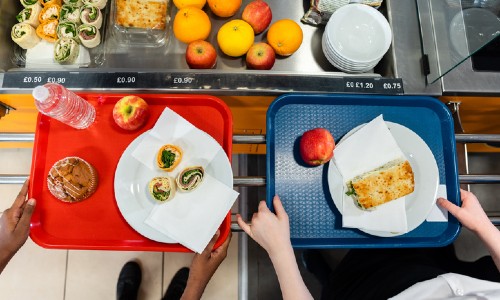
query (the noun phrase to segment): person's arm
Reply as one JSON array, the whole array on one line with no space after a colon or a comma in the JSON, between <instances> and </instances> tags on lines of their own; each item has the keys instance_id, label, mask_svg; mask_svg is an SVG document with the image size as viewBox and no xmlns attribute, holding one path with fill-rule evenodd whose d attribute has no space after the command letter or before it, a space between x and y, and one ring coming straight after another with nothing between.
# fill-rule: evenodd
<instances>
[{"instance_id":1,"label":"person's arm","mask_svg":"<svg viewBox=\"0 0 500 300\"><path fill-rule=\"evenodd\" d=\"M211 278L222 262L226 257L228 248L231 238L231 233L221 246L214 250L212 250L220 234L218 230L217 232L202 253L195 255L191 264L187 284L183 294L180 300L199 300L203 294L206 287Z\"/></svg>"},{"instance_id":2,"label":"person's arm","mask_svg":"<svg viewBox=\"0 0 500 300\"><path fill-rule=\"evenodd\" d=\"M488 249L499 271L500 271L500 232L490 221L480 204L476 196L472 193L461 189L461 194L462 206L460 207L443 198L438 198L438 204L447 210L453 215L467 228L476 234L484 243Z\"/></svg>"},{"instance_id":3,"label":"person's arm","mask_svg":"<svg viewBox=\"0 0 500 300\"><path fill-rule=\"evenodd\" d=\"M33 199L26 200L29 184L29 178L24 184L11 207L3 212L0 218L0 274L2 272L8 263L16 253L25 243L29 235L30 221L35 205L35 200Z\"/></svg>"},{"instance_id":4,"label":"person's arm","mask_svg":"<svg viewBox=\"0 0 500 300\"><path fill-rule=\"evenodd\" d=\"M258 212L254 214L251 221L251 225L245 223L242 219L240 215L237 215L237 220L240 227L253 239L266 250L270 257L276 272L284 300L297 299L313 299L302 278L299 271L290 239L289 218L278 196L273 197L273 203L276 215L271 212L266 205L265 201L261 201L259 204Z\"/></svg>"}]
</instances>

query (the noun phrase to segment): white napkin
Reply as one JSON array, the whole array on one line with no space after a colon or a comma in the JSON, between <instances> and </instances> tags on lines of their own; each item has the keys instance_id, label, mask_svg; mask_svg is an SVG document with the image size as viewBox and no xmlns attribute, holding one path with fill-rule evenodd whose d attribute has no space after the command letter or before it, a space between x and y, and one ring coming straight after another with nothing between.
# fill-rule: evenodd
<instances>
[{"instance_id":1,"label":"white napkin","mask_svg":"<svg viewBox=\"0 0 500 300\"><path fill-rule=\"evenodd\" d=\"M174 177L185 167L197 165L205 168L219 151L223 151L220 145L210 136L206 133L198 129L179 115L167 107L163 112L154 126L132 153L132 156L152 170L159 170L156 163L157 152L164 144L173 144L179 146L183 152L183 157L181 161L174 171L169 173L169 176Z\"/></svg>"},{"instance_id":2,"label":"white napkin","mask_svg":"<svg viewBox=\"0 0 500 300\"><path fill-rule=\"evenodd\" d=\"M208 174L206 174L204 180L200 186L192 192L186 193L178 192L172 200L166 203L156 206L145 221L145 223L166 235L174 239L194 252L201 253L208 244L232 206L239 194Z\"/></svg>"},{"instance_id":3,"label":"white napkin","mask_svg":"<svg viewBox=\"0 0 500 300\"><path fill-rule=\"evenodd\" d=\"M381 166L393 160L405 157L383 119L382 114L359 129L336 146L334 158L334 162L338 168L343 178L344 183L357 176ZM352 197L348 196L343 193L342 206L342 219L344 227L357 228L369 230L400 233L404 233L408 231L404 197L389 202L379 206L375 209L371 211L365 211L360 209L356 206ZM347 185L343 188L347 191Z\"/></svg>"},{"instance_id":4,"label":"white napkin","mask_svg":"<svg viewBox=\"0 0 500 300\"><path fill-rule=\"evenodd\" d=\"M448 220L448 212L443 208L442 208L436 203L426 219L426 221L431 222L447 222ZM446 199L447 199L447 190L446 185L442 184L438 186L438 190L437 192L436 199L442 197Z\"/></svg>"},{"instance_id":5,"label":"white napkin","mask_svg":"<svg viewBox=\"0 0 500 300\"><path fill-rule=\"evenodd\" d=\"M213 168L207 167L216 155L226 155L220 145L210 136L196 127L169 108L165 108L155 125L132 152L132 156L151 170L152 177L163 173L174 178L185 168L190 166L199 165L205 167L205 176L203 181L195 190L188 192L177 191L173 199L165 203L155 205L148 217L144 220L145 224L180 243L193 251L201 253L209 242L231 208L239 194L232 187L225 184L217 179L215 174L210 173ZM183 156L180 163L173 172L163 172L156 165L156 152L165 144L173 144L179 146L183 151Z\"/></svg>"}]
</instances>

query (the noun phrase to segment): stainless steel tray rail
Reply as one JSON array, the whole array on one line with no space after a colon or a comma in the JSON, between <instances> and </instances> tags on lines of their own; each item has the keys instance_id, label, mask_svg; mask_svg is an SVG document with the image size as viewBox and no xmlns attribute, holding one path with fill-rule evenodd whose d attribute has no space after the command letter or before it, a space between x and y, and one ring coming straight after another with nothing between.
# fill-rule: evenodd
<instances>
[{"instance_id":1,"label":"stainless steel tray rail","mask_svg":"<svg viewBox=\"0 0 500 300\"><path fill-rule=\"evenodd\" d=\"M455 134L456 142L459 143L500 143L500 134ZM459 180L461 184L500 184L500 175L473 174L459 174ZM233 181L234 187L264 187L266 184L266 178L263 176L235 176ZM28 133L0 133L0 142L32 142L34 139L34 134ZM266 144L266 135L233 135L233 144ZM8 174L0 174L0 184L21 184L27 179L28 175ZM500 225L500 217L494 214L489 214L490 219L496 226ZM232 231L242 231L234 221L231 226Z\"/></svg>"},{"instance_id":2,"label":"stainless steel tray rail","mask_svg":"<svg viewBox=\"0 0 500 300\"><path fill-rule=\"evenodd\" d=\"M455 137L457 143L500 143L500 134L456 134ZM460 183L469 184L489 184L500 183L500 175L486 175L478 174L474 175L468 174L460 174L459 179ZM0 133L0 142L32 142L34 139L34 134L28 133ZM265 177L240 177L236 176L234 179L234 187L265 186ZM233 135L233 144L266 144L266 139L265 135ZM0 174L0 184L22 184L28 175Z\"/></svg>"}]
</instances>

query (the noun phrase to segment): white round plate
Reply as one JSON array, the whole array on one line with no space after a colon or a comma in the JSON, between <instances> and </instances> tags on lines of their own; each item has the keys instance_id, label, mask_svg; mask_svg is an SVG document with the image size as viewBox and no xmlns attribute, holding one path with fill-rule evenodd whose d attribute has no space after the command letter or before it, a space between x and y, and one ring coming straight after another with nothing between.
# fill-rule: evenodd
<instances>
[{"instance_id":1,"label":"white round plate","mask_svg":"<svg viewBox=\"0 0 500 300\"><path fill-rule=\"evenodd\" d=\"M415 187L414 192L406 196L405 201L408 228L408 232L413 230L423 223L434 206L436 202L436 198L439 181L439 173L436 161L430 149L420 136L405 126L395 123L386 121L387 125L399 146L411 165L414 173ZM342 200L345 195L346 198L343 179L338 169L334 163L330 163L328 171L328 180L329 188L333 201L339 212L342 212ZM405 233L397 233L360 229L361 231L375 236L386 237L394 237ZM338 143L339 144L346 138L363 126L361 125L348 132Z\"/></svg>"},{"instance_id":2,"label":"white round plate","mask_svg":"<svg viewBox=\"0 0 500 300\"><path fill-rule=\"evenodd\" d=\"M169 243L176 243L178 242L156 230L144 223L155 205L160 205L150 198L148 194L148 184L151 179L156 176L165 176L166 173L160 170L156 171L151 170L133 157L132 152L142 140L149 131L146 131L129 144L123 153L119 161L115 172L114 185L115 196L118 207L122 215L130 226L145 237L158 242ZM229 187L233 187L233 175L231 165L225 151L218 151L217 154L206 168L205 171ZM220 147L216 140L210 139Z\"/></svg>"}]
</instances>

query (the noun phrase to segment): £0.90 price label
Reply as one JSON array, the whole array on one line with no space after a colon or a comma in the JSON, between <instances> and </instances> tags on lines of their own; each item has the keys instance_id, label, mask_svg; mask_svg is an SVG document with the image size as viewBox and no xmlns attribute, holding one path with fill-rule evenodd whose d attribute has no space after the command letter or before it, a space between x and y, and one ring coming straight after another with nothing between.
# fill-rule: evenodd
<instances>
[{"instance_id":1,"label":"\u00a30.90 price label","mask_svg":"<svg viewBox=\"0 0 500 300\"><path fill-rule=\"evenodd\" d=\"M136 81L136 77L134 76L126 76L128 77L122 76L118 76L116 82L118 84L126 84L135 83Z\"/></svg>"},{"instance_id":2,"label":"\u00a30.90 price label","mask_svg":"<svg viewBox=\"0 0 500 300\"><path fill-rule=\"evenodd\" d=\"M47 80L48 83L52 83L65 84L66 82L66 77L48 77Z\"/></svg>"},{"instance_id":3,"label":"\u00a30.90 price label","mask_svg":"<svg viewBox=\"0 0 500 300\"><path fill-rule=\"evenodd\" d=\"M138 87L139 81L139 74L136 72L120 72L116 73L102 73L103 80L102 82L103 88L134 88Z\"/></svg>"},{"instance_id":4,"label":"\u00a30.90 price label","mask_svg":"<svg viewBox=\"0 0 500 300\"><path fill-rule=\"evenodd\" d=\"M174 85L191 84L195 81L193 77L173 77L173 83Z\"/></svg>"}]
</instances>

